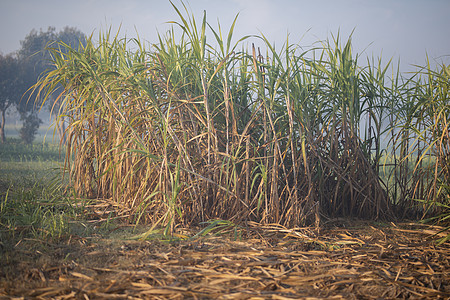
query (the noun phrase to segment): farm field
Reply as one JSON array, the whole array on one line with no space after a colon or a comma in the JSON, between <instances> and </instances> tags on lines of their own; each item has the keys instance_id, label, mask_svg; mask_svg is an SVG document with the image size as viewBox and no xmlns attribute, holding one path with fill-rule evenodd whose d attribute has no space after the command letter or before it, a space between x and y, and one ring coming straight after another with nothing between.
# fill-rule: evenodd
<instances>
[{"instance_id":1,"label":"farm field","mask_svg":"<svg viewBox=\"0 0 450 300\"><path fill-rule=\"evenodd\" d=\"M105 202L86 203L83 208L69 209L75 202L54 199L46 190L45 174L59 172L51 168L60 162L59 155L50 147L31 158L23 159L28 150L24 146L12 145L15 156L1 156L1 192L0 297L6 299L18 298L87 299L295 299L303 298L316 299L372 299L381 298L442 299L450 297L450 248L448 243L436 246L436 234L442 228L413 222L379 222L336 219L328 219L317 234L313 227L287 229L279 225L264 225L252 222L237 226L224 222L211 227L209 232L203 230L209 226L178 230L178 234L170 238L155 234L147 236L146 240L136 239L146 233L148 226L132 226L122 218L114 219L112 206ZM55 222L55 207L59 208L59 215L66 219L58 226ZM20 220L7 214L14 209L25 218ZM16 200L29 202L25 210L19 203L13 204ZM42 217L41 224L37 224L37 216L34 220L32 214ZM55 204L46 211L45 201ZM51 221L55 224L52 232L47 224ZM8 204L4 199L9 186ZM15 227L7 226L8 222L16 222ZM34 145L34 150L38 150L40 145ZM4 145L3 154L8 152Z\"/></svg>"},{"instance_id":2,"label":"farm field","mask_svg":"<svg viewBox=\"0 0 450 300\"><path fill-rule=\"evenodd\" d=\"M308 48L288 42L278 49L263 35L256 37L263 47L247 42L248 37L232 38L237 17L227 32L206 22L206 11L200 23L185 6L183 11L171 3L179 19L156 43L148 45L138 39L126 39L107 31L71 46L60 42L47 49L51 54L51 65L30 90L38 105L53 107L62 147L40 141L30 146L13 140L0 145L0 279L0 298L146 299L430 299L449 298L450 182L450 68L445 65L418 67L416 73L402 74L391 60L364 58L352 52L352 37L343 40L339 33Z\"/></svg>"}]
</instances>

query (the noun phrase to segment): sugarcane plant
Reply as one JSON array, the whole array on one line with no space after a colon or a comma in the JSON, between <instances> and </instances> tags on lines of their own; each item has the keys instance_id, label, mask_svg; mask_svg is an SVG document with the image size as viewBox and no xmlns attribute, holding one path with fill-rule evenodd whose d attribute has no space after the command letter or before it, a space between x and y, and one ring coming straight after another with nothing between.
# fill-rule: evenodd
<instances>
[{"instance_id":1,"label":"sugarcane plant","mask_svg":"<svg viewBox=\"0 0 450 300\"><path fill-rule=\"evenodd\" d=\"M157 43L146 47L139 38L127 39L111 34L111 30L100 33L96 42L92 36L76 49L61 43L51 49L54 68L43 75L34 88L36 99L44 101L57 93L60 121L68 120L65 135L67 140L65 169L70 171L71 186L83 197L108 199L134 223L147 222L163 226L166 234L174 233L177 224L190 225L220 219L239 224L248 220L294 226L308 224L320 225L321 217L392 218L396 207L407 203L400 197L417 195L423 186L427 207L448 207L448 68L444 66L441 72L427 72L427 81L398 83L399 73L387 81L386 74L391 65L368 60L365 67L358 66L360 56L352 53L351 36L343 43L339 34L306 51L288 40L279 50L263 35L255 37L266 46L263 50L247 43L249 36L233 42L237 16L224 36L220 23L216 28L208 23L205 12L199 24L183 3L184 11L172 4L179 18L165 34L159 35ZM422 164L427 153L433 153L435 160L432 183L425 182L417 166L413 172L405 167L413 154L410 131L419 123L423 131L415 131L419 153L417 162ZM391 172L384 172L383 158L393 156ZM390 137L390 148L383 148L382 139ZM405 184L405 191L398 192L397 184Z\"/></svg>"}]
</instances>

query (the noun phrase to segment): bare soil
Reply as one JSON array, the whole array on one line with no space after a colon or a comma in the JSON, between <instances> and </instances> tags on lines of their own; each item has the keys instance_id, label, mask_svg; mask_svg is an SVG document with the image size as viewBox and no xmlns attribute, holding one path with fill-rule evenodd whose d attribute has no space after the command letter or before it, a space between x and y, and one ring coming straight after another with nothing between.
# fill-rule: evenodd
<instances>
[{"instance_id":1,"label":"bare soil","mask_svg":"<svg viewBox=\"0 0 450 300\"><path fill-rule=\"evenodd\" d=\"M328 225L317 235L308 228L290 230L277 226L264 226L250 223L238 238L232 234L207 236L191 240L184 240L172 242L127 240L113 235L86 237L71 236L68 240L59 243L25 239L15 245L2 245L0 253L0 299L32 299L36 298L71 299L406 299L441 299L450 298L450 283L449 243L437 246L432 235L438 232L440 228L413 223L391 224L381 224L362 222L341 222Z\"/></svg>"}]
</instances>

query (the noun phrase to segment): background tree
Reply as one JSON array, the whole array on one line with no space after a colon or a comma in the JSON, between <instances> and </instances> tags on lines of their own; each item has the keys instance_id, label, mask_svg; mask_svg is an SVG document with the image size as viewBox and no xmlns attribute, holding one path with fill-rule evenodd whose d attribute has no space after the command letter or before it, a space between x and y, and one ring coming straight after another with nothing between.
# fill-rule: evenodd
<instances>
[{"instance_id":1,"label":"background tree","mask_svg":"<svg viewBox=\"0 0 450 300\"><path fill-rule=\"evenodd\" d=\"M5 134L5 119L6 112L11 105L15 105L20 97L19 92L19 85L20 77L18 73L19 69L18 61L17 57L11 54L5 56L0 53L0 111L1 115L0 120L0 142L4 143L6 139Z\"/></svg>"},{"instance_id":2,"label":"background tree","mask_svg":"<svg viewBox=\"0 0 450 300\"><path fill-rule=\"evenodd\" d=\"M40 30L39 32L34 29L21 41L21 47L17 54L20 62L19 67L19 71L22 81L20 88L20 91L23 96L16 106L17 109L20 114L23 125L20 131L20 136L25 143L29 143L32 142L36 134L40 124L42 123L37 115L38 111L30 97L29 90L37 81L40 74L50 67L50 55L46 49L49 44L56 39L55 27L49 27L47 31Z\"/></svg>"},{"instance_id":3,"label":"background tree","mask_svg":"<svg viewBox=\"0 0 450 300\"><path fill-rule=\"evenodd\" d=\"M23 96L21 101L18 102L16 106L20 114L24 124L20 132L22 139L26 142L32 141L37 132L38 126L42 123L39 119L37 115L36 103L30 99L30 89L37 81L39 77L47 70L51 70L53 67L51 63L51 56L48 50L50 48L58 47L58 43L62 42L76 48L81 43L85 43L86 39L84 34L76 28L66 27L58 33L54 27L50 27L45 31L41 31L32 30L21 43L21 48L18 52L19 66L19 71L21 75L22 83L19 89ZM48 106L53 114L58 114L59 108L59 104L55 102L55 97L51 97L48 102ZM64 128L58 127L58 131L62 139ZM36 102L39 103L39 98Z\"/></svg>"},{"instance_id":4,"label":"background tree","mask_svg":"<svg viewBox=\"0 0 450 300\"><path fill-rule=\"evenodd\" d=\"M23 142L27 144L31 144L33 141L37 133L39 127L42 122L42 121L34 112L23 117L22 116L23 124L23 125L19 132L21 138Z\"/></svg>"}]
</instances>

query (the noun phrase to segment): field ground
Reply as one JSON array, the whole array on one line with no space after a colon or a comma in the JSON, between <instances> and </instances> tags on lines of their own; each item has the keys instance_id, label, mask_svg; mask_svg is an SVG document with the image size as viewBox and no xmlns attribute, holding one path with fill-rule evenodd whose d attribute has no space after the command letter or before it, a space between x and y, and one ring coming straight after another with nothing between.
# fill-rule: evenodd
<instances>
[{"instance_id":1,"label":"field ground","mask_svg":"<svg viewBox=\"0 0 450 300\"><path fill-rule=\"evenodd\" d=\"M275 225L271 226L249 223L242 227L225 228L226 232L211 231L208 235L200 236L201 228L187 230L169 242L160 237L142 241L133 238L146 231L148 227L133 227L111 217L111 207L106 203L92 202L80 207L55 197L45 186L45 181L57 173L53 169L58 163L58 153L44 148L37 157L27 154L29 150L16 145L14 149L2 148L0 163L0 299L237 299L377 299L381 298L390 299L442 299L450 297L450 243L436 245L435 240L439 227L413 223L382 223L344 220L323 220L323 227L318 235L310 228L287 229Z\"/></svg>"},{"instance_id":2,"label":"field ground","mask_svg":"<svg viewBox=\"0 0 450 300\"><path fill-rule=\"evenodd\" d=\"M250 226L239 240L229 236L212 236L175 242L126 240L125 236L133 235L127 227L111 231L105 235L94 234L86 237L73 236L61 243L56 243L26 238L15 245L2 248L0 297L26 297L65 299L216 299L296 299L300 298L355 299L434 299L450 297L450 279L449 244L435 246L429 237L437 228L411 223L376 225L372 223L353 222L327 226L317 238L308 238L308 230L290 231L275 227Z\"/></svg>"}]
</instances>

